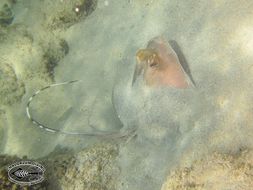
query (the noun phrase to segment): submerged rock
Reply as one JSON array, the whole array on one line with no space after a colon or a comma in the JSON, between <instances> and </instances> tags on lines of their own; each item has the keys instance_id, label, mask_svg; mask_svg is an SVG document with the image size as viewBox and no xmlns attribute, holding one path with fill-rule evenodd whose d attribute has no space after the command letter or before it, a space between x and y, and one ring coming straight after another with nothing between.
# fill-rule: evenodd
<instances>
[{"instance_id":1,"label":"submerged rock","mask_svg":"<svg viewBox=\"0 0 253 190\"><path fill-rule=\"evenodd\" d=\"M184 167L174 171L169 175L167 180L164 184L162 190L207 190L225 189L236 190L250 190L253 186L253 151L244 151L237 155L227 155L223 154L215 153L203 159L197 161L190 167Z\"/></svg>"},{"instance_id":2,"label":"submerged rock","mask_svg":"<svg viewBox=\"0 0 253 190\"><path fill-rule=\"evenodd\" d=\"M46 189L63 190L116 190L118 180L117 178L120 172L119 168L116 164L116 157L118 154L118 146L108 143L102 143L80 151L75 153L73 151L64 149L61 151L56 150L50 154L46 157L36 160L36 162L40 163L44 166L46 170L46 174L45 179L42 183L30 186L31 187L21 187L14 184L8 180L7 172L6 167L15 162L22 160L26 160L29 158L23 157L22 159L16 156L0 155L0 190L18 189L23 190L30 189L35 190L46 190Z\"/></svg>"},{"instance_id":3,"label":"submerged rock","mask_svg":"<svg viewBox=\"0 0 253 190\"><path fill-rule=\"evenodd\" d=\"M0 58L0 87L1 85L0 92L0 104L3 105L10 105L19 101L20 101L25 92L24 84L19 80L18 79L13 68L12 68L10 64L6 63L2 60Z\"/></svg>"},{"instance_id":4,"label":"submerged rock","mask_svg":"<svg viewBox=\"0 0 253 190\"><path fill-rule=\"evenodd\" d=\"M44 46L43 44L42 47L45 46L43 49L45 49L44 53L42 58L45 65L47 71L49 75L53 80L54 78L54 69L58 64L60 60L64 58L64 56L68 53L69 49L69 47L67 43L64 39L59 39L55 38L57 39L53 39L49 42L48 43L44 42Z\"/></svg>"},{"instance_id":5,"label":"submerged rock","mask_svg":"<svg viewBox=\"0 0 253 190\"><path fill-rule=\"evenodd\" d=\"M117 177L120 171L118 167L116 166L115 161L118 154L118 150L117 146L109 143L101 143L86 149L74 154L59 154L48 159L45 163L49 169L49 175L52 180L51 185L55 187L56 186L61 187L62 190L96 190L100 189L107 190L116 190L117 182Z\"/></svg>"},{"instance_id":6,"label":"submerged rock","mask_svg":"<svg viewBox=\"0 0 253 190\"><path fill-rule=\"evenodd\" d=\"M50 6L45 7L47 13L46 25L51 29L63 28L67 28L80 21L85 18L95 10L97 4L97 0L75 0L73 1L61 1L61 3L56 3L56 0L54 4L50 2ZM47 14L49 13L51 13L52 14ZM44 4L47 5L49 4Z\"/></svg>"},{"instance_id":7,"label":"submerged rock","mask_svg":"<svg viewBox=\"0 0 253 190\"><path fill-rule=\"evenodd\" d=\"M12 23L12 22L14 18L13 12L12 11L8 4L5 4L1 7L0 12L0 25L5 26L6 26Z\"/></svg>"}]
</instances>

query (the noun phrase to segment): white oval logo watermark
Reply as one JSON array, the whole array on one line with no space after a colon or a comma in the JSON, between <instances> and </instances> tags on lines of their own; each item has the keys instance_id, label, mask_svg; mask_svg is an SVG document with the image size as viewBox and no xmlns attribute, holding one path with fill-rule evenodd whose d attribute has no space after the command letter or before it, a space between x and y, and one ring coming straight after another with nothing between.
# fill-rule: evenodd
<instances>
[{"instance_id":1,"label":"white oval logo watermark","mask_svg":"<svg viewBox=\"0 0 253 190\"><path fill-rule=\"evenodd\" d=\"M39 183L41 183L44 179L44 175L45 169L41 164L31 161L20 161L15 163L14 163L8 167L8 176L10 181L17 184L22 185L33 185Z\"/></svg>"}]
</instances>

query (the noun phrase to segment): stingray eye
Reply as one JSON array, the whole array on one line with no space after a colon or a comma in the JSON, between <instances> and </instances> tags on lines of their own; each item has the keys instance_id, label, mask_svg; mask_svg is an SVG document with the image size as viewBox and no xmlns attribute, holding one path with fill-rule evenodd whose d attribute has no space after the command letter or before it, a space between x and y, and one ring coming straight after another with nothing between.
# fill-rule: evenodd
<instances>
[{"instance_id":1,"label":"stingray eye","mask_svg":"<svg viewBox=\"0 0 253 190\"><path fill-rule=\"evenodd\" d=\"M151 67L155 67L158 66L158 63L154 61L152 62L151 62L149 66Z\"/></svg>"},{"instance_id":2,"label":"stingray eye","mask_svg":"<svg viewBox=\"0 0 253 190\"><path fill-rule=\"evenodd\" d=\"M158 61L156 53L153 53L150 57L148 61L150 67L154 67L158 66Z\"/></svg>"}]
</instances>

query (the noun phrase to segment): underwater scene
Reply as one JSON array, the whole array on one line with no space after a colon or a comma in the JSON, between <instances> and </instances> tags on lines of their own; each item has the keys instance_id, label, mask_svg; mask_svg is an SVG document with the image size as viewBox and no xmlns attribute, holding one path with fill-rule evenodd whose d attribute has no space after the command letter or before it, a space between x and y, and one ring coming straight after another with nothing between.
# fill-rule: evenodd
<instances>
[{"instance_id":1,"label":"underwater scene","mask_svg":"<svg viewBox=\"0 0 253 190\"><path fill-rule=\"evenodd\" d=\"M172 0L0 0L0 190L253 190L253 16L253 0L190 0L186 1Z\"/></svg>"}]
</instances>

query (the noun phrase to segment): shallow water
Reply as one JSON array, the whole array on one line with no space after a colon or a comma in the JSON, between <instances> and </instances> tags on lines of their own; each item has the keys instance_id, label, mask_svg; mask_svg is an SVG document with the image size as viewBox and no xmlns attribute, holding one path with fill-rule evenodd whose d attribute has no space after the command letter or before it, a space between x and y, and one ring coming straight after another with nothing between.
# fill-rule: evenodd
<instances>
[{"instance_id":1,"label":"shallow water","mask_svg":"<svg viewBox=\"0 0 253 190\"><path fill-rule=\"evenodd\" d=\"M81 177L76 179L72 186L62 182L64 178L59 177L59 186L63 189L117 189L122 190L161 189L170 173L190 166L197 160L199 164L203 164L200 160L204 158L216 159L213 153L233 155L238 154L243 150L251 151L253 145L252 110L252 69L253 53L252 16L253 3L249 0L241 1L229 0L194 1L180 2L173 0L119 0L77 0L71 1L65 0L45 1L19 0L15 1L1 0L0 5L0 45L0 154L7 155L26 156L30 159L53 159L64 151L66 157L73 154L74 165L82 171L90 170L98 164L106 162L101 158L108 158L110 168L102 167L103 174L95 174L100 170L95 170L94 179L85 181L86 187L79 184ZM169 86L151 87L145 84L142 74L132 83L137 61L135 55L138 50L146 48L148 41L157 36L161 36L177 45L172 46L180 59L187 66L186 73L193 80L195 85L185 89L174 88ZM49 88L34 97L30 106L32 116L46 127L62 131L95 134L110 134L93 136L77 135L63 135L46 131L33 124L26 115L26 107L30 97L39 89L52 84L78 79L83 82ZM222 189L226 187L208 186L208 180L202 182L202 189ZM86 166L86 160L97 160L103 161ZM173 187L167 185L164 189L182 189L182 186ZM114 144L117 148L108 148L106 143ZM239 189L235 184L226 188ZM248 185L246 180L244 185L241 189L247 189ZM113 180L107 180L109 175ZM74 166L67 164L67 168Z\"/></svg>"}]
</instances>

